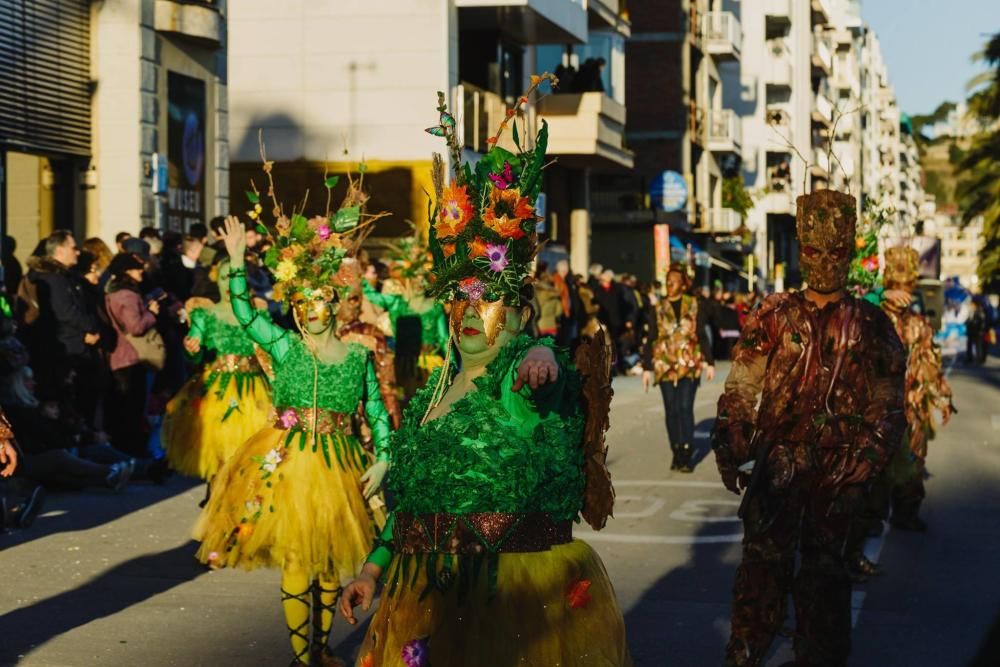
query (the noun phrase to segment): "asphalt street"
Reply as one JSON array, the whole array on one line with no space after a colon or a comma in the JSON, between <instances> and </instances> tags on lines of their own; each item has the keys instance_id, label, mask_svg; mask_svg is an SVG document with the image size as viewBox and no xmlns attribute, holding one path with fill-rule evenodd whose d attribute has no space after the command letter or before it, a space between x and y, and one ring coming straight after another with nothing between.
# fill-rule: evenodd
<instances>
[{"instance_id":1,"label":"asphalt street","mask_svg":"<svg viewBox=\"0 0 1000 667\"><path fill-rule=\"evenodd\" d=\"M119 494L99 492L51 495L44 513L30 530L0 536L0 664L49 666L286 665L290 657L278 595L278 573L271 571L208 571L194 560L195 545L189 534L205 490L200 483L175 477L164 487L135 484ZM726 368L720 366L720 376L701 387L696 401L698 464L694 474L671 473L659 392L643 393L637 378L616 379L610 438L612 471L618 495L615 517L600 534L581 527L576 535L593 543L605 561L621 601L635 663L644 667L704 667L719 665L728 631L729 599L742 531L735 515L739 499L721 487L707 439ZM890 531L867 546L886 568L886 575L856 589L853 667L962 667L968 664L1000 610L1000 365L994 360L987 368L970 370L958 364L950 372L960 413L931 446L925 512L931 530L926 536ZM333 640L343 657L353 656L363 631L337 622ZM767 665L778 665L791 657L788 639L778 639Z\"/></svg>"}]
</instances>

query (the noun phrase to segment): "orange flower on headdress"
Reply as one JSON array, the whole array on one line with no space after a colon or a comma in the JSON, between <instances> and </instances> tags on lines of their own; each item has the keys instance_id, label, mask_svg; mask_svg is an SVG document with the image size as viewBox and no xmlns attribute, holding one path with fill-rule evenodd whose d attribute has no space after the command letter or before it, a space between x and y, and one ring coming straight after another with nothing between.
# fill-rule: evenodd
<instances>
[{"instance_id":1,"label":"orange flower on headdress","mask_svg":"<svg viewBox=\"0 0 1000 667\"><path fill-rule=\"evenodd\" d=\"M466 186L458 186L452 183L444 190L439 212L439 220L435 225L435 230L440 238L450 238L460 235L473 216L473 209L466 192Z\"/></svg>"},{"instance_id":2,"label":"orange flower on headdress","mask_svg":"<svg viewBox=\"0 0 1000 667\"><path fill-rule=\"evenodd\" d=\"M526 233L520 225L525 220L535 218L535 212L528 197L521 196L519 190L514 188L503 189L493 188L490 193L490 204L486 209L483 215L484 224L503 238L510 238L517 240L525 237Z\"/></svg>"},{"instance_id":3,"label":"orange flower on headdress","mask_svg":"<svg viewBox=\"0 0 1000 667\"><path fill-rule=\"evenodd\" d=\"M449 243L447 244L442 244L441 249L444 257L448 258L452 256L456 253L456 243Z\"/></svg>"},{"instance_id":4,"label":"orange flower on headdress","mask_svg":"<svg viewBox=\"0 0 1000 667\"><path fill-rule=\"evenodd\" d=\"M487 243L482 238L477 236L470 244L469 249L470 257L474 258L486 255L486 251Z\"/></svg>"}]
</instances>

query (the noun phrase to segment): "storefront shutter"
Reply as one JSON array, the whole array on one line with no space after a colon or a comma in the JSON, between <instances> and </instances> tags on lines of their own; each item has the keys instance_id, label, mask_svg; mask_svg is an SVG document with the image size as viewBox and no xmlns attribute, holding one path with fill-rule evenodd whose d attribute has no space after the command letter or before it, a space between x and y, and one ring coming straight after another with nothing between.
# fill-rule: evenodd
<instances>
[{"instance_id":1,"label":"storefront shutter","mask_svg":"<svg viewBox=\"0 0 1000 667\"><path fill-rule=\"evenodd\" d=\"M36 153L86 156L91 154L90 13L88 0L1 0L0 5L0 144L12 149Z\"/></svg>"}]
</instances>

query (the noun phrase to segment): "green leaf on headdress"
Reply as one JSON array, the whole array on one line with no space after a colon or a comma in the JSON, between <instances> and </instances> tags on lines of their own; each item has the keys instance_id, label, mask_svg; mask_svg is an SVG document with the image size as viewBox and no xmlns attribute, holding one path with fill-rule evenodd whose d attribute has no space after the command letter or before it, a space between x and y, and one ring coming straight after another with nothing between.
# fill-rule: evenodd
<instances>
[{"instance_id":1,"label":"green leaf on headdress","mask_svg":"<svg viewBox=\"0 0 1000 667\"><path fill-rule=\"evenodd\" d=\"M356 227L360 219L360 206L354 206L338 210L333 221L334 230L339 233L348 231Z\"/></svg>"},{"instance_id":2,"label":"green leaf on headdress","mask_svg":"<svg viewBox=\"0 0 1000 667\"><path fill-rule=\"evenodd\" d=\"M249 191L245 191L247 198L251 204L259 204L259 196L257 193L247 190Z\"/></svg>"},{"instance_id":3,"label":"green leaf on headdress","mask_svg":"<svg viewBox=\"0 0 1000 667\"><path fill-rule=\"evenodd\" d=\"M335 176L330 176L325 179L324 184L327 189L333 189L338 184L339 180L339 176L333 175Z\"/></svg>"},{"instance_id":4,"label":"green leaf on headdress","mask_svg":"<svg viewBox=\"0 0 1000 667\"><path fill-rule=\"evenodd\" d=\"M279 261L279 249L273 245L265 252L264 261L265 265L272 269L276 269Z\"/></svg>"},{"instance_id":5,"label":"green leaf on headdress","mask_svg":"<svg viewBox=\"0 0 1000 667\"><path fill-rule=\"evenodd\" d=\"M305 238L309 231L308 220L303 216L299 214L292 215L291 224L290 236L299 241L305 241Z\"/></svg>"},{"instance_id":6,"label":"green leaf on headdress","mask_svg":"<svg viewBox=\"0 0 1000 667\"><path fill-rule=\"evenodd\" d=\"M257 225L256 226L256 231L261 234L263 235L267 235L268 234L268 230L263 225L259 224Z\"/></svg>"},{"instance_id":7,"label":"green leaf on headdress","mask_svg":"<svg viewBox=\"0 0 1000 667\"><path fill-rule=\"evenodd\" d=\"M512 121L512 135L514 144L520 149L520 145L519 134L517 125L516 118Z\"/></svg>"},{"instance_id":8,"label":"green leaf on headdress","mask_svg":"<svg viewBox=\"0 0 1000 667\"><path fill-rule=\"evenodd\" d=\"M363 174L367 172L368 168L366 163L362 162L358 164L358 172L359 174Z\"/></svg>"},{"instance_id":9,"label":"green leaf on headdress","mask_svg":"<svg viewBox=\"0 0 1000 667\"><path fill-rule=\"evenodd\" d=\"M541 128L537 135L535 148L530 155L530 158L521 176L519 185L521 194L530 197L533 201L541 190L541 175L545 162L548 134L547 123L543 119Z\"/></svg>"}]
</instances>

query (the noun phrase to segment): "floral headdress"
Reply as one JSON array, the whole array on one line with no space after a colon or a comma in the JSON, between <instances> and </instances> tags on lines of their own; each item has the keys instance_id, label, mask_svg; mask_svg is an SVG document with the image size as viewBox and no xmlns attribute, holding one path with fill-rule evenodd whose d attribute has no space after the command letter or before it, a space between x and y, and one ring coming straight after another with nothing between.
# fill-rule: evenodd
<instances>
[{"instance_id":1,"label":"floral headdress","mask_svg":"<svg viewBox=\"0 0 1000 667\"><path fill-rule=\"evenodd\" d=\"M389 214L368 214L363 211L368 198L363 188L365 164L359 165L359 178L355 179L347 174L348 184L346 196L335 211L331 207L333 190L339 182L340 176L325 176L326 200L325 212L308 218L304 214L308 199L308 190L300 207L287 216L278 200L273 177L274 162L266 159L263 142L261 142L262 169L269 181L265 195L271 202L274 222L268 225L263 218L262 195L252 180L246 195L253 208L246 214L257 223L257 230L268 238L272 245L264 255L264 264L273 271L276 282L273 296L277 300L288 300L295 292L322 293L328 300L349 289L349 281L340 275L345 259L355 256L374 221Z\"/></svg>"},{"instance_id":2,"label":"floral headdress","mask_svg":"<svg viewBox=\"0 0 1000 667\"><path fill-rule=\"evenodd\" d=\"M408 236L398 238L389 248L384 258L389 267L392 277L404 280L427 279L433 268L433 258L427 243L418 229L414 225L413 233Z\"/></svg>"},{"instance_id":3,"label":"floral headdress","mask_svg":"<svg viewBox=\"0 0 1000 667\"><path fill-rule=\"evenodd\" d=\"M522 286L531 279L531 264L538 250L536 227L538 220L534 205L541 189L547 139L547 126L544 120L532 146L522 143L515 116L542 82L558 83L553 75L547 73L531 76L531 86L506 115L497 133L487 140L488 150L475 165L461 162L461 150L455 132L455 120L447 111L443 93L438 94L440 124L426 131L446 139L455 170L450 184L444 186L443 165L440 156L435 155L433 176L436 198L431 212L429 240L433 263L429 293L444 301L453 301L452 322L460 321L467 307L474 306L485 321L487 341L493 342L503 323L503 306L520 306ZM509 124L516 153L496 145Z\"/></svg>"},{"instance_id":4,"label":"floral headdress","mask_svg":"<svg viewBox=\"0 0 1000 667\"><path fill-rule=\"evenodd\" d=\"M879 239L880 231L887 222L889 213L868 200L862 217L858 222L855 240L855 250L851 263L848 284L857 291L864 293L882 287L882 281L879 271L880 264L879 255Z\"/></svg>"}]
</instances>

